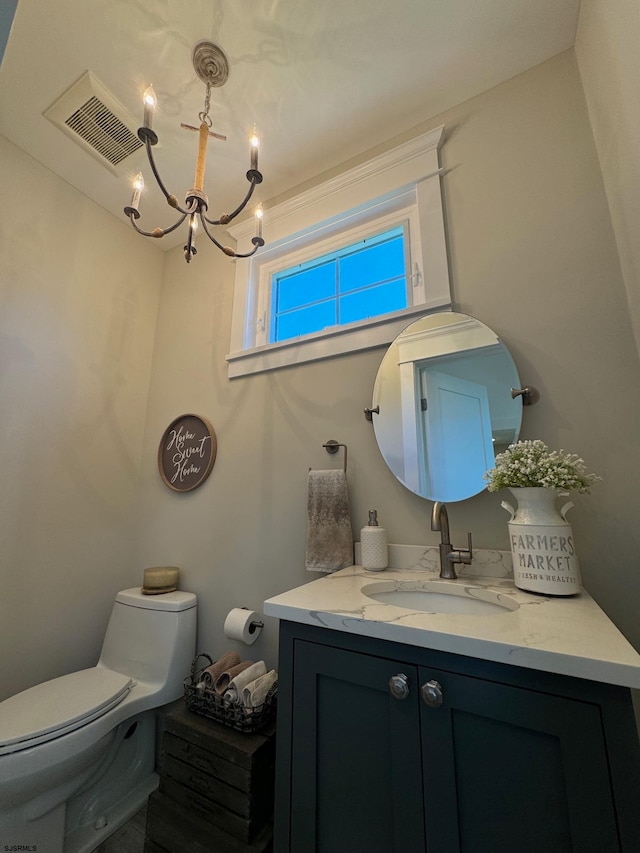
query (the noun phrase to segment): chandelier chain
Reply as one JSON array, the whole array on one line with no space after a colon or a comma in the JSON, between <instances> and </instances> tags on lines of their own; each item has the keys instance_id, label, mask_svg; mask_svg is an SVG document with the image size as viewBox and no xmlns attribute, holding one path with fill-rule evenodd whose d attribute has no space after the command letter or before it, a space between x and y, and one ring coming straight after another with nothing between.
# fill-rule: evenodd
<instances>
[{"instance_id":1,"label":"chandelier chain","mask_svg":"<svg viewBox=\"0 0 640 853\"><path fill-rule=\"evenodd\" d=\"M199 115L200 120L206 124L210 129L212 126L212 120L209 115L211 95L211 84L207 81L206 87L206 91L204 107L204 111L200 112Z\"/></svg>"}]
</instances>

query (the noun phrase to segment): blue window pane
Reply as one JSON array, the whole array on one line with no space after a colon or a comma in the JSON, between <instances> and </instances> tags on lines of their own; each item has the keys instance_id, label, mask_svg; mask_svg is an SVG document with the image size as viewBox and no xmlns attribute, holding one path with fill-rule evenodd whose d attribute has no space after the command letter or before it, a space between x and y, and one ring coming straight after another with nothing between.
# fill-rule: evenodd
<instances>
[{"instance_id":1,"label":"blue window pane","mask_svg":"<svg viewBox=\"0 0 640 853\"><path fill-rule=\"evenodd\" d=\"M280 341L322 330L326 327L336 325L337 321L336 314L336 300L331 300L282 314L276 320L275 334L273 340Z\"/></svg>"},{"instance_id":2,"label":"blue window pane","mask_svg":"<svg viewBox=\"0 0 640 853\"><path fill-rule=\"evenodd\" d=\"M273 279L276 290L276 310L280 312L290 310L323 299L330 298L335 295L336 280L335 260L287 275L279 275Z\"/></svg>"},{"instance_id":3,"label":"blue window pane","mask_svg":"<svg viewBox=\"0 0 640 853\"><path fill-rule=\"evenodd\" d=\"M333 326L346 324L378 316L407 307L405 259L405 235L403 226L397 226L389 230L305 263L274 274L272 284L269 341L274 342L311 334Z\"/></svg>"},{"instance_id":4,"label":"blue window pane","mask_svg":"<svg viewBox=\"0 0 640 853\"><path fill-rule=\"evenodd\" d=\"M394 239L368 247L363 248L340 259L340 292L343 293L405 274L404 263L404 241L401 235Z\"/></svg>"},{"instance_id":5,"label":"blue window pane","mask_svg":"<svg viewBox=\"0 0 640 853\"><path fill-rule=\"evenodd\" d=\"M405 279L400 279L394 282L387 283L340 297L340 323L344 324L353 322L407 307Z\"/></svg>"}]
</instances>

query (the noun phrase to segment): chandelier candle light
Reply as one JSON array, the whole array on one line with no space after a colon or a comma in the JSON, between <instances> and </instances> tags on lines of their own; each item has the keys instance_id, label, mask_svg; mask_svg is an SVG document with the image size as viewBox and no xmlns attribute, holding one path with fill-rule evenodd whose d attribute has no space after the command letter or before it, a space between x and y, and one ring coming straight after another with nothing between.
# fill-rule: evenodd
<instances>
[{"instance_id":1,"label":"chandelier candle light","mask_svg":"<svg viewBox=\"0 0 640 853\"><path fill-rule=\"evenodd\" d=\"M263 207L259 204L255 211L256 223L256 233L252 239L253 249L245 254L235 252L231 247L222 245L210 231L210 226L226 226L243 211L251 198L256 186L264 179L258 168L258 151L260 142L254 126L250 141L250 167L245 176L250 184L246 197L232 213L220 215L218 219L211 219L206 215L208 210L208 198L204 191L205 166L208 140L210 136L224 141L226 137L211 131L212 122L209 113L211 88L223 86L228 77L229 70L226 55L217 45L203 40L194 47L192 59L197 76L206 84L205 109L199 114L200 124L198 128L185 124L180 126L199 133L198 151L193 188L187 192L184 207L180 206L176 196L167 191L160 177L151 151L158 141L158 136L152 128L153 115L156 105L156 97L151 85L146 90L143 97L144 110L142 127L138 129L138 136L145 146L150 166L156 180L170 207L176 209L180 215L177 221L167 228L154 228L150 233L138 227L137 221L140 217L139 206L144 184L142 173L138 173L134 179L131 204L123 209L135 230L141 235L160 238L175 230L189 217L187 242L184 248L185 259L188 263L197 252L195 245L195 233L199 222L207 236L222 252L233 258L248 258L265 244L262 234Z\"/></svg>"}]
</instances>

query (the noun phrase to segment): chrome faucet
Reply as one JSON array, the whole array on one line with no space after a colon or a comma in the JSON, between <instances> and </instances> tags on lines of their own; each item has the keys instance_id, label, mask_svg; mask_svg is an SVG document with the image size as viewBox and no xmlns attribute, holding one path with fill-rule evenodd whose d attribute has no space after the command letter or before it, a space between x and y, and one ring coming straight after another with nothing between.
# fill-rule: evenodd
<instances>
[{"instance_id":1,"label":"chrome faucet","mask_svg":"<svg viewBox=\"0 0 640 853\"><path fill-rule=\"evenodd\" d=\"M471 532L468 533L468 550L453 550L450 540L448 513L444 503L436 501L433 506L431 518L431 531L441 531L441 543L439 547L440 555L440 578L447 579L457 579L454 563L471 564L473 556Z\"/></svg>"}]
</instances>

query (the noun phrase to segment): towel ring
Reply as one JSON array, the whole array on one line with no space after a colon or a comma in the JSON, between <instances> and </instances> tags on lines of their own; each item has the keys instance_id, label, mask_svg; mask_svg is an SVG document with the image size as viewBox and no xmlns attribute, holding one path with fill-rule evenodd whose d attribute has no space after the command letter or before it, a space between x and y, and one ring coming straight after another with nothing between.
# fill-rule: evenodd
<instances>
[{"instance_id":1,"label":"towel ring","mask_svg":"<svg viewBox=\"0 0 640 853\"><path fill-rule=\"evenodd\" d=\"M330 440L323 444L323 446L329 454L333 454L337 453L340 447L344 448L344 471L346 475L347 469L347 448L346 444L341 444L334 440Z\"/></svg>"}]
</instances>

